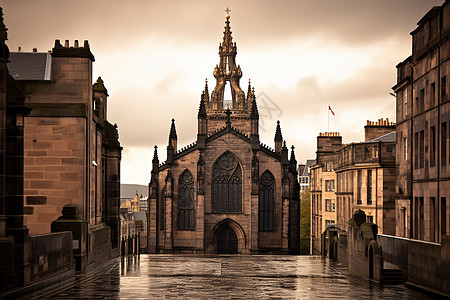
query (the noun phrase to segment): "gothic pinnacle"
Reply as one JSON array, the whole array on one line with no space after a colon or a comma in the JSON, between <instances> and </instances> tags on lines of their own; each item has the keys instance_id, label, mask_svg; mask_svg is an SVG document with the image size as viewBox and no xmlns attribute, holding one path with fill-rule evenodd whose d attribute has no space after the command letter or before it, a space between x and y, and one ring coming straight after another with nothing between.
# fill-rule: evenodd
<instances>
[{"instance_id":1,"label":"gothic pinnacle","mask_svg":"<svg viewBox=\"0 0 450 300\"><path fill-rule=\"evenodd\" d=\"M169 139L175 139L175 140L177 139L177 135L175 125L175 119L172 119L171 127L170 130Z\"/></svg>"},{"instance_id":2,"label":"gothic pinnacle","mask_svg":"<svg viewBox=\"0 0 450 300\"><path fill-rule=\"evenodd\" d=\"M256 99L255 99L251 102L252 104L251 109L251 113L250 118L253 119L259 119L259 114L257 106Z\"/></svg>"},{"instance_id":3,"label":"gothic pinnacle","mask_svg":"<svg viewBox=\"0 0 450 300\"><path fill-rule=\"evenodd\" d=\"M158 148L156 144L154 147L154 152L153 161L158 161L159 160L158 157L157 148Z\"/></svg>"},{"instance_id":4,"label":"gothic pinnacle","mask_svg":"<svg viewBox=\"0 0 450 300\"><path fill-rule=\"evenodd\" d=\"M280 122L278 119L277 122L276 131L274 139L275 142L279 141L283 141L282 135L281 131ZM285 143L284 141L284 146L282 147L285 147Z\"/></svg>"},{"instance_id":5,"label":"gothic pinnacle","mask_svg":"<svg viewBox=\"0 0 450 300\"><path fill-rule=\"evenodd\" d=\"M207 97L203 94L202 95L201 100L200 102L198 114L198 118L205 118L207 117L205 105L205 97Z\"/></svg>"}]
</instances>

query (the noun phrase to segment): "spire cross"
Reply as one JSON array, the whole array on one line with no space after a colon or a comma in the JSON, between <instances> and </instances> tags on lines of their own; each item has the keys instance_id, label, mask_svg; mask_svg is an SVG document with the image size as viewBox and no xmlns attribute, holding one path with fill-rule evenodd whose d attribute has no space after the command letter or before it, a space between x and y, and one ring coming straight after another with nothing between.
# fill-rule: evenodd
<instances>
[{"instance_id":1,"label":"spire cross","mask_svg":"<svg viewBox=\"0 0 450 300\"><path fill-rule=\"evenodd\" d=\"M228 6L227 9L225 11L228 15L231 11Z\"/></svg>"}]
</instances>

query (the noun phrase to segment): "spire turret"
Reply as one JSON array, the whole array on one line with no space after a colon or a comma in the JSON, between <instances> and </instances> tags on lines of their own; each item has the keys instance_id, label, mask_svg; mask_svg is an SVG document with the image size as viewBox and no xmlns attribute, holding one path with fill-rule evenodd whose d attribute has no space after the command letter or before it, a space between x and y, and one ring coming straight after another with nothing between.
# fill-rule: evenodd
<instances>
[{"instance_id":1,"label":"spire turret","mask_svg":"<svg viewBox=\"0 0 450 300\"><path fill-rule=\"evenodd\" d=\"M291 147L290 162L289 160L290 164L291 173L295 175L297 175L297 161L295 155L294 149L295 149L294 145L292 145Z\"/></svg>"},{"instance_id":2,"label":"spire turret","mask_svg":"<svg viewBox=\"0 0 450 300\"><path fill-rule=\"evenodd\" d=\"M251 102L251 113L250 118L253 119L259 119L259 114L257 106L256 100L255 100Z\"/></svg>"},{"instance_id":3,"label":"spire turret","mask_svg":"<svg viewBox=\"0 0 450 300\"><path fill-rule=\"evenodd\" d=\"M281 121L277 120L277 124L276 129L274 140L275 144L275 152L280 152L282 147L283 140L281 131L280 122Z\"/></svg>"},{"instance_id":4,"label":"spire turret","mask_svg":"<svg viewBox=\"0 0 450 300\"><path fill-rule=\"evenodd\" d=\"M152 173L157 173L159 165L159 160L157 150L158 147L155 144L154 149L154 153L152 161Z\"/></svg>"},{"instance_id":5,"label":"spire turret","mask_svg":"<svg viewBox=\"0 0 450 300\"><path fill-rule=\"evenodd\" d=\"M172 120L169 137L169 146L173 147L174 152L176 153L177 149L177 135L175 125L175 119L172 119Z\"/></svg>"}]
</instances>

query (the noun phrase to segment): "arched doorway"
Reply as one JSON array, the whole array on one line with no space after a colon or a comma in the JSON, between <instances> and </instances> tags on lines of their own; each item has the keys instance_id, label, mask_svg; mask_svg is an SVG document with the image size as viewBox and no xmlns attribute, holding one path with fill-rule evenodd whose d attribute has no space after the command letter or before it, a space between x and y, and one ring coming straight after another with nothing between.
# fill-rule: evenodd
<instances>
[{"instance_id":1,"label":"arched doorway","mask_svg":"<svg viewBox=\"0 0 450 300\"><path fill-rule=\"evenodd\" d=\"M233 229L232 230L229 226L225 226L220 232L217 237L217 254L237 254L238 252L238 239L236 234Z\"/></svg>"}]
</instances>

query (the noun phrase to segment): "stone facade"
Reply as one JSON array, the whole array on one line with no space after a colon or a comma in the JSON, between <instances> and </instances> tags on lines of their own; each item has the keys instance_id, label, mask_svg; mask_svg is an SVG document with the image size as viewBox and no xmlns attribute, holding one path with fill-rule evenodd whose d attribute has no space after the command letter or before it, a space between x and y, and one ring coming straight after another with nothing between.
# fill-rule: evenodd
<instances>
[{"instance_id":1,"label":"stone facade","mask_svg":"<svg viewBox=\"0 0 450 300\"><path fill-rule=\"evenodd\" d=\"M262 145L259 140L259 117L254 90L249 83L247 95L241 90L239 81L243 73L235 61L237 47L232 41L229 18L227 15L223 40L219 47L220 63L214 69L216 84L213 93L209 94L207 82L201 98L198 116L198 128L197 141L179 150L177 146L177 136L173 119L167 149L167 161L160 165L156 147L153 161L153 165L149 187L148 212L149 227L148 250L152 253L238 253L242 254L263 253L299 253L299 185L297 179L297 164L293 149L288 161L288 151L282 140L280 124L277 125L274 150ZM231 90L232 99L224 99L224 91L228 86Z\"/></svg>"},{"instance_id":2,"label":"stone facade","mask_svg":"<svg viewBox=\"0 0 450 300\"><path fill-rule=\"evenodd\" d=\"M397 136L397 150L396 155L397 171L396 194L396 210L397 220L395 235L434 242L441 242L441 236L450 233L450 168L449 143L450 121L450 104L448 95L450 88L450 57L448 36L450 25L448 16L450 12L450 6L447 0L442 6L432 8L418 23L418 27L412 32L412 55L397 65L397 83L393 88L396 94Z\"/></svg>"},{"instance_id":3,"label":"stone facade","mask_svg":"<svg viewBox=\"0 0 450 300\"><path fill-rule=\"evenodd\" d=\"M353 213L357 210L363 210L367 215L367 222L377 224L377 233L395 234L395 203L393 198L395 190L395 125L387 120L381 119L375 122L368 121L365 127L365 142L353 143L342 146L342 137L337 133L321 133L317 139L317 164L311 167L312 174L311 179L311 250L312 254L324 253L326 248L324 232L330 227L336 228L339 236L348 234L348 225Z\"/></svg>"},{"instance_id":4,"label":"stone facade","mask_svg":"<svg viewBox=\"0 0 450 300\"><path fill-rule=\"evenodd\" d=\"M54 48L48 53L30 52L12 52L8 68L24 95L25 104L33 111L23 118L24 142L24 223L29 229L31 235L51 233L51 223L59 217L65 205L72 204L76 206L83 221L88 222L87 231L81 235L88 242L80 244L86 247L86 259L83 259L82 269L88 264L96 261L96 257L107 257L93 248L111 247L115 248L112 255L119 254L119 246L120 223L119 214L121 145L118 140L117 126L109 123L107 119L107 91L101 77L92 85L92 65L94 57L86 40L81 48L76 40L71 47L66 39L64 46L56 39ZM110 235L107 242L102 236ZM112 250L105 250L109 256Z\"/></svg>"}]
</instances>

